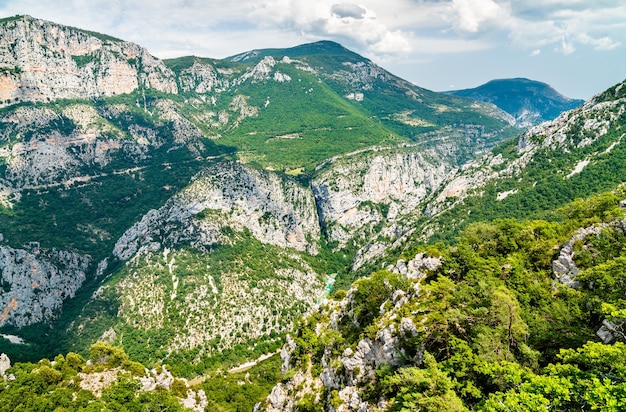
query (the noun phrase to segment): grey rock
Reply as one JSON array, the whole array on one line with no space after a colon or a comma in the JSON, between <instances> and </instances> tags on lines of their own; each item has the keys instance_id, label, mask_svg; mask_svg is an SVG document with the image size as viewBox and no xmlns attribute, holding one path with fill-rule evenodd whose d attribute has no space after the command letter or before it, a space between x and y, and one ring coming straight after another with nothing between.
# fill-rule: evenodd
<instances>
[{"instance_id":1,"label":"grey rock","mask_svg":"<svg viewBox=\"0 0 626 412\"><path fill-rule=\"evenodd\" d=\"M283 374L287 372L291 367L290 360L291 362L291 356L293 352L297 347L297 345L289 333L286 338L286 342L281 349L280 355L282 362L281 370Z\"/></svg>"},{"instance_id":2,"label":"grey rock","mask_svg":"<svg viewBox=\"0 0 626 412\"><path fill-rule=\"evenodd\" d=\"M0 106L6 105L8 101L46 101L50 99L69 98L87 99L133 92L140 87L151 88L169 93L178 93L174 73L159 60L151 56L146 50L135 44L123 41L103 40L84 31L33 18L29 15L0 26L0 62L2 66L19 68L15 73L6 76L0 94Z\"/></svg>"},{"instance_id":3,"label":"grey rock","mask_svg":"<svg viewBox=\"0 0 626 412\"><path fill-rule=\"evenodd\" d=\"M623 322L613 322L603 319L602 325L596 333L597 336L601 339L604 344L608 344L612 342L619 337L625 337L622 329Z\"/></svg>"},{"instance_id":4,"label":"grey rock","mask_svg":"<svg viewBox=\"0 0 626 412\"><path fill-rule=\"evenodd\" d=\"M608 227L626 234L626 219L622 219L611 222L599 224L585 228L579 229L562 247L557 258L552 263L553 274L558 281L571 287L578 288L582 285L574 279L581 270L575 265L574 258L574 244L580 241L584 241L587 237L600 235L599 234Z\"/></svg>"},{"instance_id":5,"label":"grey rock","mask_svg":"<svg viewBox=\"0 0 626 412\"><path fill-rule=\"evenodd\" d=\"M403 260L398 260L396 264L387 268L394 273L402 274L405 277L409 279L422 279L430 272L434 272L441 266L442 262L440 258L426 256L424 253L418 253L414 258L407 262Z\"/></svg>"},{"instance_id":6,"label":"grey rock","mask_svg":"<svg viewBox=\"0 0 626 412\"><path fill-rule=\"evenodd\" d=\"M6 372L11 366L11 363L9 357L4 353L3 352L0 356L0 376L5 380L7 379Z\"/></svg>"},{"instance_id":7,"label":"grey rock","mask_svg":"<svg viewBox=\"0 0 626 412\"><path fill-rule=\"evenodd\" d=\"M15 249L0 245L0 271L2 282L10 288L0 295L0 306L2 311L0 315L0 326L10 325L20 327L52 319L57 316L65 299L73 297L85 280L87 269L90 263L90 257L66 251L33 248L29 251L22 249Z\"/></svg>"},{"instance_id":8,"label":"grey rock","mask_svg":"<svg viewBox=\"0 0 626 412\"><path fill-rule=\"evenodd\" d=\"M276 174L254 170L235 162L222 162L200 173L189 187L173 197L160 209L150 211L137 223L123 234L114 247L113 255L124 261L133 256L188 241L196 247L202 248L218 242L229 243L220 230L227 226L237 230L247 229L260 241L274 245L317 253L317 244L306 239L319 239L320 233L313 196L310 192L290 180L282 179ZM208 213L213 219L194 219L201 212Z\"/></svg>"}]
</instances>

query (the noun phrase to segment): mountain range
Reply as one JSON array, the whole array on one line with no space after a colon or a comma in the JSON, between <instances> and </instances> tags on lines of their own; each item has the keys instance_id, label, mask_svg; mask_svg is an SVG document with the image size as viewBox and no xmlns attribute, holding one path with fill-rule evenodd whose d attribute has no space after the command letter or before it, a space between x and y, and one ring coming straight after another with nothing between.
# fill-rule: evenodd
<instances>
[{"instance_id":1,"label":"mountain range","mask_svg":"<svg viewBox=\"0 0 626 412\"><path fill-rule=\"evenodd\" d=\"M101 366L93 371L77 358L68 369L87 374L118 367L140 377L143 371L137 362L154 369L141 379L168 380L160 365L176 376L207 378L202 397L192 383L178 384L182 398L190 387L198 410L209 407L205 396L221 376L213 373L280 350L285 374L261 405L268 410L313 410L315 403L329 410L394 409L393 384L376 378L379 369L431 365L425 352L452 348L418 326L436 320L416 314L427 311L419 289L432 290L443 275L461 282L472 264L487 271L524 272L524 278L489 282L487 307L475 304L476 313L520 309L520 330L540 324L543 315L529 309L534 298L547 311L551 281L558 277L568 288L576 274L570 258L551 271L574 232L601 222L620 240L619 211L626 165L622 143L626 99L622 82L582 104L562 97L546 85L521 79L491 82L467 97L431 92L401 79L338 44L325 41L284 49L255 50L220 60L191 56L161 61L140 46L119 39L26 16L0 19L0 268L2 272L0 348L13 361L33 361L73 351ZM544 342L542 336L522 347L524 331L501 341L490 361L520 361L526 368L556 359L541 354L578 345L591 336L604 315L599 311L570 321L581 329L566 342ZM615 243L607 247L588 244L592 261L575 264L589 269L622 255ZM495 390L476 378L468 388L458 402L473 407ZM456 334L473 352L490 337ZM513 219L532 219L550 222L528 224L533 233ZM458 257L463 245L484 255ZM500 325L506 318L479 318L487 325ZM585 238L570 242L578 252L586 248ZM528 281L546 288L529 291L520 286ZM545 115L553 120L521 130ZM38 370L23 368L18 383ZM67 376L51 373L61 389ZM582 208L575 199L595 195ZM458 327L474 330L470 320ZM530 119L521 112L540 113ZM69 354L57 366L69 364ZM257 392L249 401L261 401Z\"/></svg>"},{"instance_id":2,"label":"mountain range","mask_svg":"<svg viewBox=\"0 0 626 412\"><path fill-rule=\"evenodd\" d=\"M473 98L480 101L492 103L515 118L515 124L522 128L526 128L548 120L552 120L564 111L570 110L582 104L584 100L567 98L556 91L548 84L523 78L493 80L475 88L445 92L453 95Z\"/></svg>"}]
</instances>

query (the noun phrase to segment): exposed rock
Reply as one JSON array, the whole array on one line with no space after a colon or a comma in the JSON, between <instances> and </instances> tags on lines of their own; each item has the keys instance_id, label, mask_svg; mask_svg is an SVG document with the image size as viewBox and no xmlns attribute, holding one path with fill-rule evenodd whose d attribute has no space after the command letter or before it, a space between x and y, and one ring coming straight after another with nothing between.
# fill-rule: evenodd
<instances>
[{"instance_id":1,"label":"exposed rock","mask_svg":"<svg viewBox=\"0 0 626 412\"><path fill-rule=\"evenodd\" d=\"M4 290L0 297L0 303L2 310L0 317L0 326L10 325L20 327L52 319L57 316L65 299L73 297L84 281L91 258L66 251L39 249L37 244L30 251L0 246L0 270Z\"/></svg>"},{"instance_id":2,"label":"exposed rock","mask_svg":"<svg viewBox=\"0 0 626 412\"><path fill-rule=\"evenodd\" d=\"M200 247L214 243L221 237L219 231L222 227L229 226L237 230L248 229L260 241L278 246L289 247L316 253L316 245L306 239L318 239L320 235L313 197L311 193L294 182L280 178L275 174L255 170L234 162L222 162L201 173L187 189L175 196L159 210L152 210L122 236L116 244L113 253L118 259L126 260L138 253L158 250L161 245L169 246L185 239ZM208 213L219 213L224 220L211 224L192 218L204 210Z\"/></svg>"},{"instance_id":3,"label":"exposed rock","mask_svg":"<svg viewBox=\"0 0 626 412\"><path fill-rule=\"evenodd\" d=\"M597 336L601 339L604 344L609 344L619 337L624 339L625 335L623 329L623 322L612 322L605 319L602 321L602 325L596 333Z\"/></svg>"},{"instance_id":4,"label":"exposed rock","mask_svg":"<svg viewBox=\"0 0 626 412\"><path fill-rule=\"evenodd\" d=\"M114 343L117 338L117 334L113 328L109 328L102 334L98 340L99 341L111 344Z\"/></svg>"},{"instance_id":5,"label":"exposed rock","mask_svg":"<svg viewBox=\"0 0 626 412\"><path fill-rule=\"evenodd\" d=\"M50 99L69 98L77 98L88 99L132 92L140 87L150 88L169 93L178 93L173 73L158 60L151 56L146 50L135 44L107 37L97 37L85 31L63 26L28 16L24 16L0 25L0 66L14 68L0 76L0 107L14 102L35 101L46 101Z\"/></svg>"},{"instance_id":6,"label":"exposed rock","mask_svg":"<svg viewBox=\"0 0 626 412\"><path fill-rule=\"evenodd\" d=\"M141 383L142 385L141 390L146 391L153 391L158 389L156 388L162 388L168 390L172 387L171 386L175 379L171 373L165 367L161 367L158 371L155 367L147 372L150 372L145 376L140 378Z\"/></svg>"},{"instance_id":7,"label":"exposed rock","mask_svg":"<svg viewBox=\"0 0 626 412\"><path fill-rule=\"evenodd\" d=\"M183 399L183 406L186 408L191 409L198 412L204 412L208 405L208 400L205 392L201 388L197 392L188 388L187 394L187 398Z\"/></svg>"},{"instance_id":8,"label":"exposed rock","mask_svg":"<svg viewBox=\"0 0 626 412\"><path fill-rule=\"evenodd\" d=\"M210 63L196 59L191 67L182 70L178 77L179 88L181 92L193 92L201 94L209 93L213 91L217 88L227 88L229 83L228 80L221 77L219 73Z\"/></svg>"},{"instance_id":9,"label":"exposed rock","mask_svg":"<svg viewBox=\"0 0 626 412\"><path fill-rule=\"evenodd\" d=\"M117 368L106 370L101 372L83 373L82 372L78 374L79 380L79 385L81 389L89 391L96 397L100 397L103 391L111 386L117 379L122 370L121 368Z\"/></svg>"},{"instance_id":10,"label":"exposed rock","mask_svg":"<svg viewBox=\"0 0 626 412\"><path fill-rule=\"evenodd\" d=\"M270 56L266 56L258 63L253 68L249 69L246 73L236 80L236 84L241 84L250 79L253 82L266 81L271 78L271 74L276 62L274 58Z\"/></svg>"},{"instance_id":11,"label":"exposed rock","mask_svg":"<svg viewBox=\"0 0 626 412\"><path fill-rule=\"evenodd\" d=\"M290 361L291 355L296 348L297 347L292 337L288 334L286 338L286 342L281 349L280 354L282 362L281 369L283 374L287 372L291 367Z\"/></svg>"},{"instance_id":12,"label":"exposed rock","mask_svg":"<svg viewBox=\"0 0 626 412\"><path fill-rule=\"evenodd\" d=\"M290 409L284 409L285 405L289 399L287 391L281 383L278 383L272 390L268 398L269 405L268 405L266 410L269 412L280 411Z\"/></svg>"},{"instance_id":13,"label":"exposed rock","mask_svg":"<svg viewBox=\"0 0 626 412\"><path fill-rule=\"evenodd\" d=\"M407 262L403 260L398 260L396 264L388 267L387 269L395 273L398 273L409 279L421 279L427 276L428 272L434 272L440 267L442 263L440 258L427 256L423 253L418 253L415 257Z\"/></svg>"},{"instance_id":14,"label":"exposed rock","mask_svg":"<svg viewBox=\"0 0 626 412\"><path fill-rule=\"evenodd\" d=\"M316 362L323 367L318 378L313 375L310 368L298 371L293 378L274 387L266 401L258 405L255 409L274 412L285 411L295 411L298 400L311 395L321 404L329 405L331 391L336 391L341 403L337 408L329 406L329 410L338 412L379 410L376 404L371 404L363 399L363 392L367 384L377 379L376 371L383 365L399 367L409 362L413 365L420 365L423 360L423 350L419 349L410 355L405 352L399 343L404 339L414 337L419 333L417 327L411 318L398 316L406 310L405 303L418 295L418 286L407 290L394 290L386 303L381 306L380 317L375 324L367 326L368 330L377 330L375 337L366 337L347 347L338 355L336 343L326 347L320 360ZM320 309L328 318L317 323L315 333L320 336L340 329L339 323L353 322L351 312L354 302L356 289L351 289L341 302L328 301L327 307ZM419 268L427 267L435 271L442 262L428 259L421 254L415 259ZM297 347L292 343L288 343L283 349L283 353L291 355ZM395 267L406 267L406 262L398 262ZM379 404L384 408L384 402ZM413 283L419 285L419 281Z\"/></svg>"},{"instance_id":15,"label":"exposed rock","mask_svg":"<svg viewBox=\"0 0 626 412\"><path fill-rule=\"evenodd\" d=\"M4 353L3 352L0 356L0 376L5 380L8 378L6 374L6 371L11 367L11 363L9 357Z\"/></svg>"},{"instance_id":16,"label":"exposed rock","mask_svg":"<svg viewBox=\"0 0 626 412\"><path fill-rule=\"evenodd\" d=\"M428 159L418 150L398 153L397 151L380 149L365 153L356 153L333 159L312 183L312 189L316 198L321 222L331 239L337 241L342 245L355 237L357 232L362 232L363 228L385 221L387 215L383 216L382 209L393 210L393 216L412 213L430 192L437 189L452 166L431 152Z\"/></svg>"},{"instance_id":17,"label":"exposed rock","mask_svg":"<svg viewBox=\"0 0 626 412\"><path fill-rule=\"evenodd\" d=\"M588 227L579 229L563 246L560 251L558 258L552 262L552 268L555 278L560 282L574 288L578 288L582 285L574 279L581 270L575 265L574 258L574 243L584 241L587 237L599 235L604 229L609 228L625 233L626 231L626 219L607 223L603 223Z\"/></svg>"}]
</instances>

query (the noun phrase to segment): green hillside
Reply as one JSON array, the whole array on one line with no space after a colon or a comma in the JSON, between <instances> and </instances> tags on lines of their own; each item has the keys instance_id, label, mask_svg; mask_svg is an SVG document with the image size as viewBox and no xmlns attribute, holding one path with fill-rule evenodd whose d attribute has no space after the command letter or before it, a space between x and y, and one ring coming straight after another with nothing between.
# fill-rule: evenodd
<instances>
[{"instance_id":1,"label":"green hillside","mask_svg":"<svg viewBox=\"0 0 626 412\"><path fill-rule=\"evenodd\" d=\"M522 133L499 108L470 99L429 91L397 77L337 43L325 41L284 49L254 50L222 60L190 56L160 61L138 46L102 35L24 16L0 20L0 26L23 43L28 53L0 50L17 63L4 73L13 97L0 103L0 347L14 365L0 377L0 410L181 410L184 398L198 410L444 410L622 410L624 384L624 288L626 176L626 87L620 83L575 109ZM61 47L36 34L45 28L60 33L56 38L70 39ZM88 43L102 48L87 55L81 52ZM55 70L31 70L45 63Z\"/></svg>"},{"instance_id":2,"label":"green hillside","mask_svg":"<svg viewBox=\"0 0 626 412\"><path fill-rule=\"evenodd\" d=\"M437 268L425 270L421 278L411 279L383 270L357 281L348 293L338 293L336 299L308 318L294 337L291 365L294 369L286 375L302 374L298 385L285 384L285 390L301 411L344 404L348 401L339 394L348 388L369 405L386 403L386 410L474 410L485 411L575 409L620 410L623 399L621 393L626 377L623 366L625 344L621 326L624 312L623 292L624 232L619 223L626 216L619 204L626 196L623 185L618 190L575 202L560 210L565 217L562 223L507 219L470 225L452 245L441 243L414 248L403 256L407 261L415 256L440 262ZM557 258L563 244L580 229L595 225L601 229L574 244L574 261L581 271L576 278L580 284L574 288L554 281L552 261ZM387 363L377 364L349 356L360 348L375 348L392 341L393 358ZM600 343L595 334L604 319L615 322L614 345ZM320 374L333 377L334 386L328 386L320 381ZM382 333L387 329L396 341ZM365 351L360 356L379 356Z\"/></svg>"}]
</instances>

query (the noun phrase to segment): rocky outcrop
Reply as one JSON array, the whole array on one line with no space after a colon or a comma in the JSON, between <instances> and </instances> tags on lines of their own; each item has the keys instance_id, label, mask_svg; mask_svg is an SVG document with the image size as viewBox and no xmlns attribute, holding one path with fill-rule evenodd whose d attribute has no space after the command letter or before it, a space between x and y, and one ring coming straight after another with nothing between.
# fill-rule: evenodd
<instances>
[{"instance_id":1,"label":"rocky outcrop","mask_svg":"<svg viewBox=\"0 0 626 412\"><path fill-rule=\"evenodd\" d=\"M192 65L188 68L181 70L178 76L178 81L179 89L182 93L193 92L200 94L204 94L212 92L218 89L228 87L229 82L221 77L219 72L214 66L207 62L195 59Z\"/></svg>"},{"instance_id":2,"label":"rocky outcrop","mask_svg":"<svg viewBox=\"0 0 626 412\"><path fill-rule=\"evenodd\" d=\"M428 194L439 188L445 176L453 167L431 151L427 155L419 149L409 147L404 150L382 149L374 149L368 152L359 152L333 159L313 181L312 188L315 195L321 224L330 239L337 241L343 245L363 231L363 227L372 226L385 221L393 221L398 217L415 211Z\"/></svg>"},{"instance_id":3,"label":"rocky outcrop","mask_svg":"<svg viewBox=\"0 0 626 412\"><path fill-rule=\"evenodd\" d=\"M21 327L31 324L50 320L57 316L65 299L73 297L86 278L86 273L91 258L66 251L39 249L38 244L33 243L28 250L0 246L0 272L2 276L2 292L0 296L0 303L2 310L0 317L0 326L9 326Z\"/></svg>"},{"instance_id":4,"label":"rocky outcrop","mask_svg":"<svg viewBox=\"0 0 626 412\"><path fill-rule=\"evenodd\" d=\"M588 227L579 229L562 247L557 258L552 263L552 268L553 274L556 280L570 287L577 288L581 286L580 282L576 281L576 276L580 271L574 260L575 253L574 248L574 244L578 242L584 242L589 236L598 236L603 230L608 229L615 230L621 233L626 233L626 218L608 223L603 223Z\"/></svg>"},{"instance_id":5,"label":"rocky outcrop","mask_svg":"<svg viewBox=\"0 0 626 412\"><path fill-rule=\"evenodd\" d=\"M406 304L419 295L419 276L412 279L412 286L407 290L392 290L388 298L380 307L379 318L374 325L368 325L369 337L363 337L353 344L346 347L338 353L341 346L336 343L330 343L325 349L319 363L322 369L318 376L314 375L310 367L305 369L297 367L292 358L298 347L289 336L281 354L283 365L283 373L289 368L295 366L297 371L294 377L275 386L265 402L258 405L258 410L273 412L298 410L298 402L307 397L313 397L317 404L332 404L332 410L338 412L378 410L375 405L366 400L363 392L368 383L377 380L376 371L383 365L399 367L408 363L422 364L423 350L409 354L403 348L400 342L418 335L417 327L411 318L402 316ZM327 307L320 309L322 321L316 324L315 331L319 339L326 339L341 330L341 326L352 321L352 309L357 304L355 296L356 289L352 288L341 302L329 301ZM439 259L419 254L407 264L415 269L413 274L406 271L407 262L399 261L391 267L406 272L405 276L413 276L420 270L435 270L442 264ZM334 401L330 402L331 396L337 396Z\"/></svg>"},{"instance_id":6,"label":"rocky outcrop","mask_svg":"<svg viewBox=\"0 0 626 412\"><path fill-rule=\"evenodd\" d=\"M209 168L197 176L191 185L158 210L152 210L122 236L115 245L113 255L125 261L140 251L157 250L163 245L168 246L187 241L198 247L207 246L220 239L220 229L227 226L237 230L248 229L257 240L274 245L317 253L316 241L320 235L314 200L311 193L294 182L269 172L255 170L235 162L222 162ZM193 218L202 212L207 219Z\"/></svg>"},{"instance_id":7,"label":"rocky outcrop","mask_svg":"<svg viewBox=\"0 0 626 412\"><path fill-rule=\"evenodd\" d=\"M611 222L598 224L588 227L579 229L562 247L557 258L552 263L552 270L556 281L575 289L585 286L593 288L592 284L584 285L575 278L581 272L574 260L575 254L574 245L579 242L583 248L587 248L585 242L589 237L598 236L605 230L617 231L622 234L626 234L626 219L622 219ZM623 327L624 323L624 319L603 319L602 324L596 333L603 343L610 344L618 338L625 338ZM622 200L620 207L626 206Z\"/></svg>"},{"instance_id":8,"label":"rocky outcrop","mask_svg":"<svg viewBox=\"0 0 626 412\"><path fill-rule=\"evenodd\" d=\"M0 377L1 377L5 380L8 378L6 374L6 372L10 367L11 369L11 363L9 357L4 353L3 352L0 356Z\"/></svg>"},{"instance_id":9,"label":"rocky outcrop","mask_svg":"<svg viewBox=\"0 0 626 412\"><path fill-rule=\"evenodd\" d=\"M391 265L386 269L392 272L400 274L409 279L420 280L437 270L441 266L442 262L441 258L428 256L423 253L418 253L415 257L407 262L403 259L398 260L395 265Z\"/></svg>"},{"instance_id":10,"label":"rocky outcrop","mask_svg":"<svg viewBox=\"0 0 626 412\"><path fill-rule=\"evenodd\" d=\"M33 18L29 16L23 16L0 23L0 106L27 101L44 101L66 98L90 99L132 92L140 87L154 89L168 93L178 93L174 75L162 62L153 57L143 48L135 44Z\"/></svg>"}]
</instances>

